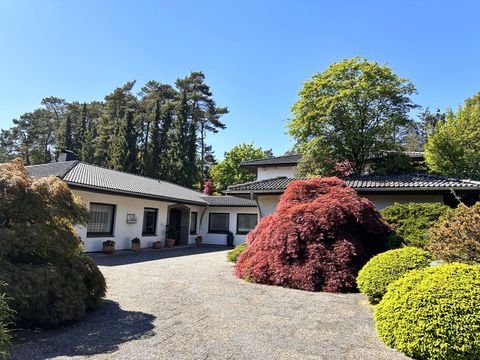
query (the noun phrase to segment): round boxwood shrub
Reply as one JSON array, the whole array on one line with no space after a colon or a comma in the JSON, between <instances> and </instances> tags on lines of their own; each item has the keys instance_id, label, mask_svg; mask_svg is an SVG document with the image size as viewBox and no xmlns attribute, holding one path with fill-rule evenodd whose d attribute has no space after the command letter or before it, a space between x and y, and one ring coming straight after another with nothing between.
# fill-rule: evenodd
<instances>
[{"instance_id":1,"label":"round boxwood shrub","mask_svg":"<svg viewBox=\"0 0 480 360\"><path fill-rule=\"evenodd\" d=\"M305 180L298 180L291 182L282 196L274 213L261 219L255 229L250 232L247 239L248 247L238 258L235 270L237 276L248 281L312 291L344 292L356 290L356 278L359 270L371 257L385 250L387 238L390 232L389 226L384 222L372 203L359 195L343 181L334 177Z\"/></svg>"},{"instance_id":2,"label":"round boxwood shrub","mask_svg":"<svg viewBox=\"0 0 480 360\"><path fill-rule=\"evenodd\" d=\"M375 308L374 317L379 337L388 345L416 359L451 360L480 359L480 266L452 263L412 271L388 286L387 291L380 303Z\"/></svg>"},{"instance_id":3,"label":"round boxwood shrub","mask_svg":"<svg viewBox=\"0 0 480 360\"><path fill-rule=\"evenodd\" d=\"M380 212L382 216L393 229L396 235L392 239L398 245L415 246L424 248L428 241L429 233L429 229L450 209L448 206L438 203L410 203L404 204L396 203L381 210Z\"/></svg>"},{"instance_id":4,"label":"round boxwood shrub","mask_svg":"<svg viewBox=\"0 0 480 360\"><path fill-rule=\"evenodd\" d=\"M443 260L450 262L461 262L471 264L480 264L480 202L479 202L470 207L461 204L447 217L442 218L430 231L430 240L426 248L435 256Z\"/></svg>"},{"instance_id":5,"label":"round boxwood shrub","mask_svg":"<svg viewBox=\"0 0 480 360\"><path fill-rule=\"evenodd\" d=\"M236 263L239 256L242 252L246 250L247 246L247 244L246 243L242 243L238 245L234 248L235 249L229 251L227 254L227 260L230 262Z\"/></svg>"},{"instance_id":6,"label":"round boxwood shrub","mask_svg":"<svg viewBox=\"0 0 480 360\"><path fill-rule=\"evenodd\" d=\"M375 256L361 269L358 275L357 280L358 289L367 296L371 303L378 303L385 293L388 285L392 282L400 278L411 270L423 268L429 266L432 259L431 255L427 251L414 247L406 247L400 249L390 250Z\"/></svg>"}]
</instances>

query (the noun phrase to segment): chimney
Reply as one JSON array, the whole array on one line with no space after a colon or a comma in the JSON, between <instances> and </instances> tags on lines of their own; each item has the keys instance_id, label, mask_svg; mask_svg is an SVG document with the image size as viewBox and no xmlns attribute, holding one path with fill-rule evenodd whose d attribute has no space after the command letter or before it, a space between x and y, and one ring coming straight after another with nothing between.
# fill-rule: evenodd
<instances>
[{"instance_id":1,"label":"chimney","mask_svg":"<svg viewBox=\"0 0 480 360\"><path fill-rule=\"evenodd\" d=\"M62 153L61 151L58 158L58 162L72 161L77 159L75 155L72 151L68 150L62 150Z\"/></svg>"}]
</instances>

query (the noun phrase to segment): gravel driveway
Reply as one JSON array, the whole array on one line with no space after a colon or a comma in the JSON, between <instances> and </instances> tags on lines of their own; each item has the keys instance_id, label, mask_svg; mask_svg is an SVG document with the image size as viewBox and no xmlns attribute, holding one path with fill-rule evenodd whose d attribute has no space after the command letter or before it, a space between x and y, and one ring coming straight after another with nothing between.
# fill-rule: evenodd
<instances>
[{"instance_id":1,"label":"gravel driveway","mask_svg":"<svg viewBox=\"0 0 480 360\"><path fill-rule=\"evenodd\" d=\"M99 255L94 256L106 278L109 287L107 301L100 311L90 313L81 323L51 331L19 333L11 358L32 360L53 358L130 359L349 359L383 359L394 360L408 358L384 346L376 337L371 316L372 309L360 294L341 295L325 293L314 293L246 283L232 276L233 265L226 263L226 250L217 248L202 247L135 253L110 257Z\"/></svg>"}]
</instances>

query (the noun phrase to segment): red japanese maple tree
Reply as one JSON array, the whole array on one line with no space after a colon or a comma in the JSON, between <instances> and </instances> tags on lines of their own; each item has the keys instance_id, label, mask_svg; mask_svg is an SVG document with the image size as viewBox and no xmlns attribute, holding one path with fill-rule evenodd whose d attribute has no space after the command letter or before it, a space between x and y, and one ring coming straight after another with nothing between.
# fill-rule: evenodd
<instances>
[{"instance_id":1,"label":"red japanese maple tree","mask_svg":"<svg viewBox=\"0 0 480 360\"><path fill-rule=\"evenodd\" d=\"M293 181L282 196L275 212L261 219L256 228L250 232L247 239L248 247L238 258L235 270L237 276L254 282L312 291L345 292L356 290L356 276L361 267L374 255L384 250L390 230L370 201L361 197L342 180L335 177Z\"/></svg>"}]
</instances>

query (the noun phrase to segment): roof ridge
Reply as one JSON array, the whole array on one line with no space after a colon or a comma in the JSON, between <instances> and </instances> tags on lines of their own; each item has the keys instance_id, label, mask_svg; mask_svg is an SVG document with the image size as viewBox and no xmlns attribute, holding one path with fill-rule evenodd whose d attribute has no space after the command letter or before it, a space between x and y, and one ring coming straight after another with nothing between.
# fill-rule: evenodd
<instances>
[{"instance_id":1,"label":"roof ridge","mask_svg":"<svg viewBox=\"0 0 480 360\"><path fill-rule=\"evenodd\" d=\"M68 173L74 169L80 162L79 160L72 160L73 163L72 166L68 168L66 172L65 171L61 177L62 180L66 177Z\"/></svg>"},{"instance_id":2,"label":"roof ridge","mask_svg":"<svg viewBox=\"0 0 480 360\"><path fill-rule=\"evenodd\" d=\"M129 172L122 171L114 169L110 169L106 167L81 161L75 160L82 164L91 166L106 170L107 170L119 173L133 176L151 180L159 182L162 182L177 186L197 193L202 194L201 192L181 185L177 184L161 179L157 179L150 177L142 175L129 173Z\"/></svg>"},{"instance_id":3,"label":"roof ridge","mask_svg":"<svg viewBox=\"0 0 480 360\"><path fill-rule=\"evenodd\" d=\"M69 161L57 162L59 161L53 162L43 163L41 164L25 165L26 168L31 167L43 166L47 165L58 164L66 163L77 162L75 161L79 162L79 160L67 160Z\"/></svg>"}]
</instances>

